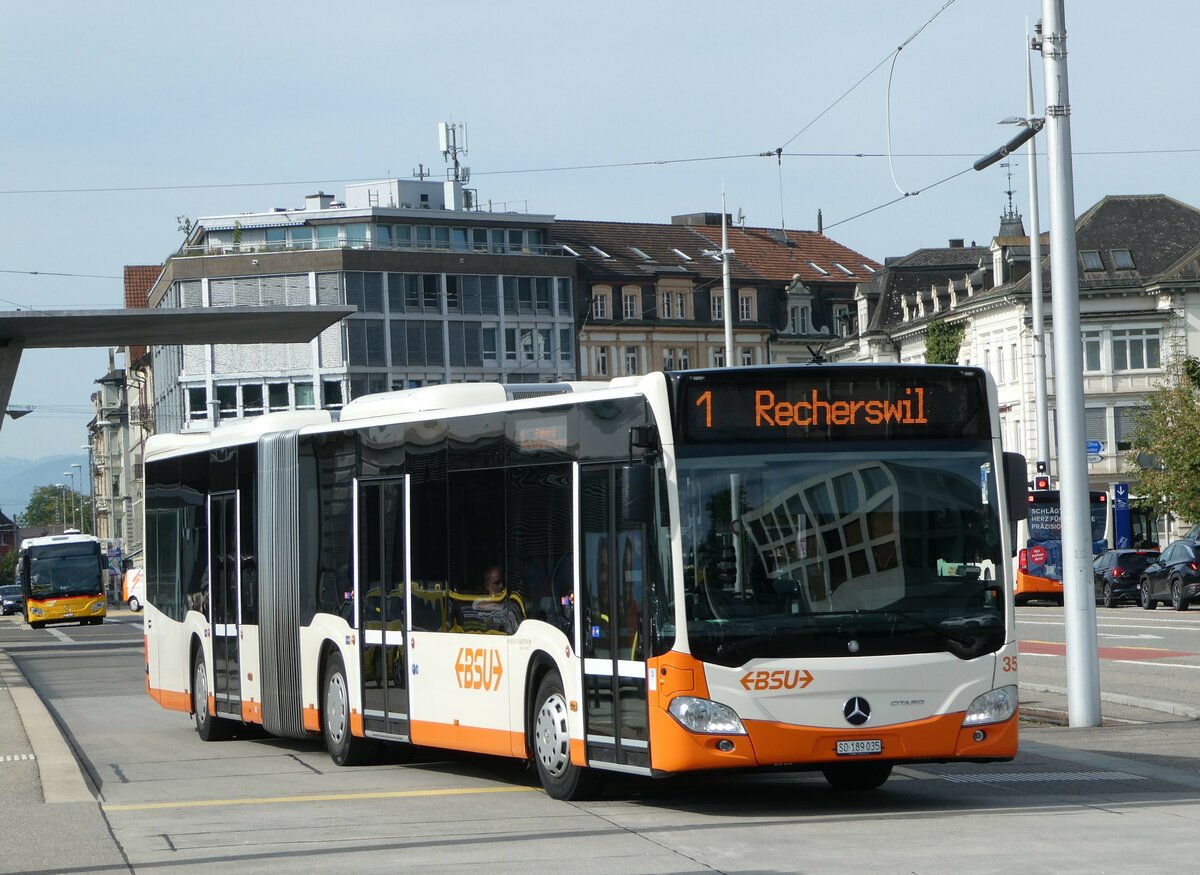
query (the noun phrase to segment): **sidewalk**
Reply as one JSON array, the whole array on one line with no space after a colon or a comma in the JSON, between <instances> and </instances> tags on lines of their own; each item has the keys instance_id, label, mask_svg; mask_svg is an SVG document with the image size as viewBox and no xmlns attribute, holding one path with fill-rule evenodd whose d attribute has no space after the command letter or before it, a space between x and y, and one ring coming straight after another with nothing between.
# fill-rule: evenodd
<instances>
[{"instance_id":1,"label":"sidewalk","mask_svg":"<svg viewBox=\"0 0 1200 875\"><path fill-rule=\"evenodd\" d=\"M10 867L19 861L20 872L127 872L131 870L110 831L92 787L57 723L10 656L0 649L0 726L3 761L0 765L0 794L5 800L4 826L0 831L0 872L19 871ZM47 823L70 826L70 841L40 841Z\"/></svg>"}]
</instances>

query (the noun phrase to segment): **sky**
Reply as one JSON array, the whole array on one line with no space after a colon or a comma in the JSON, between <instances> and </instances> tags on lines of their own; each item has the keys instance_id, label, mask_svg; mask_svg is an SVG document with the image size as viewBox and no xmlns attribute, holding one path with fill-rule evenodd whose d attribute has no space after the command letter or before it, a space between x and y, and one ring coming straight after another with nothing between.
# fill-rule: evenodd
<instances>
[{"instance_id":1,"label":"sky","mask_svg":"<svg viewBox=\"0 0 1200 875\"><path fill-rule=\"evenodd\" d=\"M572 219L663 222L680 213L719 211L723 189L728 212L753 226L815 229L819 209L829 237L879 261L957 238L985 245L997 231L1009 184L1003 167L953 177L1018 132L998 120L1025 114L1025 33L1042 15L1041 3L1010 0L863 0L721 3L704 0L410 3L370 2L349 5L294 0L286 5L211 0L203 5L134 0L116 4L8 4L5 13L5 50L0 56L0 310L121 307L123 265L162 263L182 242L178 219L301 206L305 195L320 189L343 197L346 183L410 176L420 163L443 175L437 123L466 123L472 184L484 205ZM1107 194L1164 193L1200 207L1200 118L1189 109L1200 5L1179 0L1066 0L1076 216ZM0 427L0 459L83 452L94 384L108 369L108 350L26 351L9 402L34 411ZM1011 167L1014 206L1029 214L1024 152ZM1043 110L1041 57L1032 57L1036 114ZM1049 225L1045 157L1040 161L1042 230Z\"/></svg>"}]
</instances>

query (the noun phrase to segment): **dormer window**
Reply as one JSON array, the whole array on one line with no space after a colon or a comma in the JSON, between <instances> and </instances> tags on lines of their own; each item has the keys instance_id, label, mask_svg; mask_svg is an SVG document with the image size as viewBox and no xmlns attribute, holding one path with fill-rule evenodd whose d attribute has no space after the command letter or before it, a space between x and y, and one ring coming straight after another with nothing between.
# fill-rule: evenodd
<instances>
[{"instance_id":1,"label":"dormer window","mask_svg":"<svg viewBox=\"0 0 1200 875\"><path fill-rule=\"evenodd\" d=\"M605 260L613 258L606 252L594 245L589 245L589 248L599 256Z\"/></svg>"},{"instance_id":2,"label":"dormer window","mask_svg":"<svg viewBox=\"0 0 1200 875\"><path fill-rule=\"evenodd\" d=\"M1115 270L1135 270L1135 264L1131 254L1128 249L1111 249L1110 253Z\"/></svg>"},{"instance_id":3,"label":"dormer window","mask_svg":"<svg viewBox=\"0 0 1200 875\"><path fill-rule=\"evenodd\" d=\"M1080 250L1080 256L1085 271L1100 271L1104 270L1104 266L1099 251L1091 250Z\"/></svg>"},{"instance_id":4,"label":"dormer window","mask_svg":"<svg viewBox=\"0 0 1200 875\"><path fill-rule=\"evenodd\" d=\"M821 275L827 276L828 272L813 262L808 260L807 264Z\"/></svg>"}]
</instances>

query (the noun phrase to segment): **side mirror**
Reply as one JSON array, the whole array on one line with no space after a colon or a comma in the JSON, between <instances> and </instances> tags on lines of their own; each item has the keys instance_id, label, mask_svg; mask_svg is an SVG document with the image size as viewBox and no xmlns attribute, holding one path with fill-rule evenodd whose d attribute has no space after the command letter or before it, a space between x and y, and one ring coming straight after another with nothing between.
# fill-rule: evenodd
<instances>
[{"instance_id":1,"label":"side mirror","mask_svg":"<svg viewBox=\"0 0 1200 875\"><path fill-rule=\"evenodd\" d=\"M654 467L648 464L631 464L622 467L621 514L623 519L635 523L648 524L653 521L654 493Z\"/></svg>"},{"instance_id":2,"label":"side mirror","mask_svg":"<svg viewBox=\"0 0 1200 875\"><path fill-rule=\"evenodd\" d=\"M1027 465L1025 457L1021 454L1013 452L1003 452L1005 495L1009 519L1014 523L1027 518L1028 512Z\"/></svg>"}]
</instances>

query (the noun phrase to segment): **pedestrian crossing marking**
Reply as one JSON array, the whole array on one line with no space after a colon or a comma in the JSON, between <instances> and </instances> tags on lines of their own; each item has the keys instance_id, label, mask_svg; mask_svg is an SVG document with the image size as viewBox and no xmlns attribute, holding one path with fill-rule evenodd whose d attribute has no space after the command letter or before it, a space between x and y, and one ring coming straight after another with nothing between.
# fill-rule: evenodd
<instances>
[{"instance_id":1,"label":"pedestrian crossing marking","mask_svg":"<svg viewBox=\"0 0 1200 875\"><path fill-rule=\"evenodd\" d=\"M36 759L35 755L31 753L26 754L0 755L0 762L32 761Z\"/></svg>"}]
</instances>

